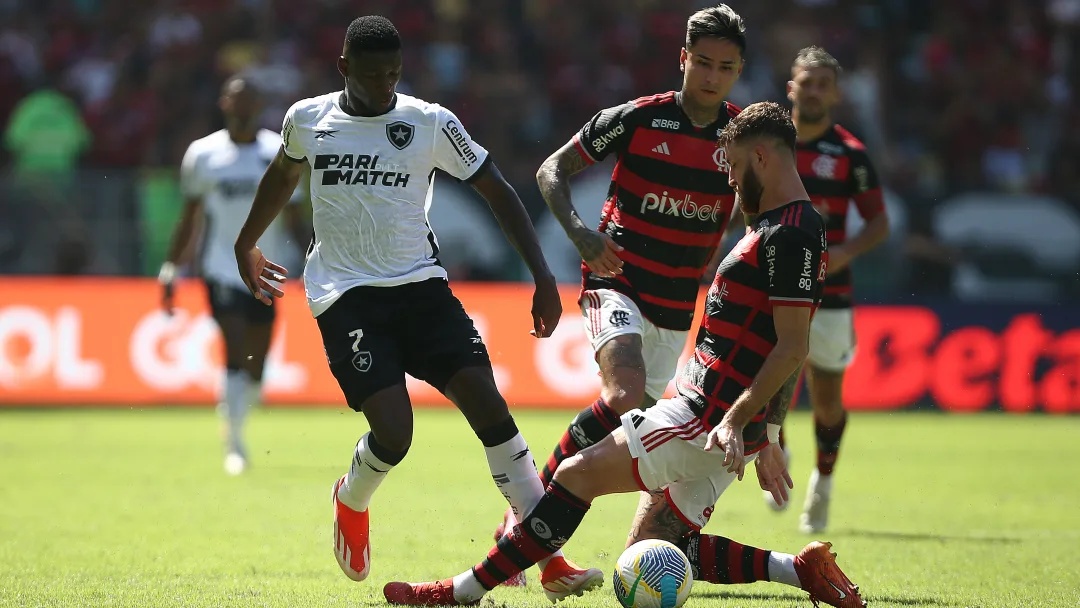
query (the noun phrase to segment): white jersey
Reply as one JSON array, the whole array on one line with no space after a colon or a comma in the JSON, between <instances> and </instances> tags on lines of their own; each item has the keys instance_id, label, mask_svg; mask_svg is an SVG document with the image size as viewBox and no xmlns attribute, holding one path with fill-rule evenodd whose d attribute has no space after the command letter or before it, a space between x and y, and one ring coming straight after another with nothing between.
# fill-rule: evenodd
<instances>
[{"instance_id":1,"label":"white jersey","mask_svg":"<svg viewBox=\"0 0 1080 608\"><path fill-rule=\"evenodd\" d=\"M258 132L254 143L239 144L233 141L226 130L222 129L190 144L183 158L181 169L181 189L184 197L202 199L205 219L200 274L208 280L247 289L238 272L234 250L235 241L249 213L258 184L281 144L280 135L264 128ZM277 260L287 254L287 236L280 220L274 220L258 243L268 259Z\"/></svg>"},{"instance_id":2,"label":"white jersey","mask_svg":"<svg viewBox=\"0 0 1080 608\"><path fill-rule=\"evenodd\" d=\"M447 276L437 259L438 243L426 217L432 201L434 169L440 169L462 181L476 176L489 153L471 139L454 114L441 106L398 93L394 109L374 118L348 115L338 104L341 91L297 102L285 116L282 133L285 153L295 161L305 160L311 167L310 191L315 239L308 254L304 276L308 302L314 317L324 312L344 291L357 286L392 286Z\"/></svg>"}]
</instances>

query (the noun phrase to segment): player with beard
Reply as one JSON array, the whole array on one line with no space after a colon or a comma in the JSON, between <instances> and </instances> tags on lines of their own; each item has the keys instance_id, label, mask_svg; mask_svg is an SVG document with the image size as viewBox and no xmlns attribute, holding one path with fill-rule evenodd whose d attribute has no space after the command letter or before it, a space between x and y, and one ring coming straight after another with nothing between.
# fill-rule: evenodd
<instances>
[{"instance_id":1,"label":"player with beard","mask_svg":"<svg viewBox=\"0 0 1080 608\"><path fill-rule=\"evenodd\" d=\"M572 420L542 469L542 482L547 485L560 462L609 435L619 425L619 417L632 409L651 406L662 396L676 372L688 338L703 274L715 257L734 207L734 194L727 182L727 162L714 140L740 108L724 100L742 72L746 45L744 21L732 8L722 4L690 15L678 63L682 76L682 89L645 97L600 111L538 169L538 186L552 212L582 257L582 288L579 301L585 328L599 366L601 386L598 398ZM576 212L570 196L570 177L613 154L617 158L598 227L595 231ZM508 511L495 537L514 526L513 513ZM510 582L522 584L519 576Z\"/></svg>"},{"instance_id":2,"label":"player with beard","mask_svg":"<svg viewBox=\"0 0 1080 608\"><path fill-rule=\"evenodd\" d=\"M180 184L186 203L159 274L162 291L162 308L171 315L174 307L174 284L179 264L195 239L197 222L202 218L204 227L198 271L205 284L212 316L222 334L225 353L225 371L218 413L222 420L226 455L224 465L227 474L236 475L246 470L249 463L243 436L243 427L249 407L260 400L263 374L275 317L275 308L263 306L252 300L235 266L232 247L252 203L259 180L281 145L281 138L276 132L259 128L257 123L261 105L258 92L244 77L232 77L223 84L219 104L226 127L190 144L182 160ZM259 242L274 258L284 255L289 247L303 248L308 241L310 232L296 205L287 205L284 220L274 221ZM301 193L296 191L293 198L294 203Z\"/></svg>"},{"instance_id":3,"label":"player with beard","mask_svg":"<svg viewBox=\"0 0 1080 608\"><path fill-rule=\"evenodd\" d=\"M662 508L683 523L682 533L663 539L679 543L694 567L696 578L718 583L747 583L760 580L788 584L808 591L813 600L845 608L865 607L856 587L838 567L828 543L812 542L796 555L744 546L723 537L700 535L718 498L733 481L742 478L746 464L754 459L760 484L783 503L792 484L776 436L787 410L767 408L769 399L801 365L808 351L809 323L820 301L827 260L824 223L809 201L796 169L795 130L788 112L775 102L750 105L723 129L720 139L731 167L728 180L750 212L757 214L752 228L720 264L708 295L694 355L680 372L677 397L622 415L619 427L602 440L560 463L542 499L501 539L482 562L452 579L422 583L390 582L383 589L388 603L403 605L474 605L495 586L563 546L577 529L596 497L641 490L663 497Z\"/></svg>"},{"instance_id":4,"label":"player with beard","mask_svg":"<svg viewBox=\"0 0 1080 608\"><path fill-rule=\"evenodd\" d=\"M801 50L794 61L787 90L798 135L797 152L800 175L815 207L825 220L830 259L821 307L810 326L810 350L807 359L806 376L813 416L817 459L809 480L799 527L807 534L822 532L827 526L833 483L833 475L848 417L842 402L842 388L845 371L854 358L856 340L854 335L851 262L885 240L889 232L889 222L877 176L862 142L832 119L832 111L840 100L838 80L842 72L839 62L822 48L813 46ZM852 203L866 223L858 233L849 235L845 227ZM775 407L784 407L792 401L797 376L777 394ZM785 509L766 493L766 504L777 510Z\"/></svg>"}]
</instances>

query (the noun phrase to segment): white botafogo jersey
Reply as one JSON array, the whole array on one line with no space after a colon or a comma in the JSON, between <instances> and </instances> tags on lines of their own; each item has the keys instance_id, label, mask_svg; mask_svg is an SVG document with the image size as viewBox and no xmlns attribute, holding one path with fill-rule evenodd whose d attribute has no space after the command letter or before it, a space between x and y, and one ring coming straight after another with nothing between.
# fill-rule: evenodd
<instances>
[{"instance_id":1,"label":"white botafogo jersey","mask_svg":"<svg viewBox=\"0 0 1080 608\"><path fill-rule=\"evenodd\" d=\"M462 181L476 176L489 153L472 140L453 113L440 106L398 92L394 108L381 116L367 117L349 115L339 107L340 91L296 102L285 116L282 132L285 153L294 160L306 160L311 169L310 190L313 211L314 245L309 251L304 276L308 302L314 317L322 313L347 290L356 286L392 286L447 276L437 260L438 243L426 217L432 201L434 169L440 169Z\"/></svg>"},{"instance_id":2,"label":"white botafogo jersey","mask_svg":"<svg viewBox=\"0 0 1080 608\"><path fill-rule=\"evenodd\" d=\"M234 250L235 241L250 211L258 184L281 144L280 136L271 130L260 129L253 143L235 143L226 130L222 129L191 143L184 156L181 167L181 189L184 197L202 199L205 220L200 273L204 279L248 290L238 272ZM268 259L277 260L288 254L287 234L280 220L275 220L257 243Z\"/></svg>"}]
</instances>

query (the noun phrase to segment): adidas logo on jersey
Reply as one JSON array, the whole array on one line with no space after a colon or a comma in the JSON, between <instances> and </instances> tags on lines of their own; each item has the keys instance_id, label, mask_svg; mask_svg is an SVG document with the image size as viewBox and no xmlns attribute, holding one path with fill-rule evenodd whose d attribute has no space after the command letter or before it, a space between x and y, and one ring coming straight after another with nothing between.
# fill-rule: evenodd
<instances>
[{"instance_id":1,"label":"adidas logo on jersey","mask_svg":"<svg viewBox=\"0 0 1080 608\"><path fill-rule=\"evenodd\" d=\"M406 188L411 174L378 169L379 155L354 154L320 154L315 156L313 171L322 171L321 178L321 185L327 186L342 185L362 185Z\"/></svg>"},{"instance_id":2,"label":"adidas logo on jersey","mask_svg":"<svg viewBox=\"0 0 1080 608\"><path fill-rule=\"evenodd\" d=\"M664 142L659 145L651 149L653 152L664 155L671 155L667 142Z\"/></svg>"}]
</instances>

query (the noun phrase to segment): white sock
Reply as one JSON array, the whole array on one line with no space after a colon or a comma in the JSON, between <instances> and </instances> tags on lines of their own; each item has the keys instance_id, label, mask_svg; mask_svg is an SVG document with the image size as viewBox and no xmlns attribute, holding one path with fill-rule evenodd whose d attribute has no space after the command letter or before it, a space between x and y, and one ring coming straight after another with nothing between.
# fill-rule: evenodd
<instances>
[{"instance_id":1,"label":"white sock","mask_svg":"<svg viewBox=\"0 0 1080 608\"><path fill-rule=\"evenodd\" d=\"M771 551L768 563L768 572L770 581L789 585L800 589L802 586L794 566L794 555Z\"/></svg>"},{"instance_id":2,"label":"white sock","mask_svg":"<svg viewBox=\"0 0 1080 608\"><path fill-rule=\"evenodd\" d=\"M812 471L808 485L810 492L828 497L831 493L833 479L832 475L822 475L816 467Z\"/></svg>"},{"instance_id":3,"label":"white sock","mask_svg":"<svg viewBox=\"0 0 1080 608\"><path fill-rule=\"evenodd\" d=\"M254 407L262 404L262 381L253 379L249 377L249 383L246 398L249 407Z\"/></svg>"},{"instance_id":4,"label":"white sock","mask_svg":"<svg viewBox=\"0 0 1080 608\"><path fill-rule=\"evenodd\" d=\"M364 511L368 508L371 497L394 465L387 464L371 453L368 443L370 436L370 432L363 436L357 444L345 481L338 490L338 497L343 504L356 511Z\"/></svg>"},{"instance_id":5,"label":"white sock","mask_svg":"<svg viewBox=\"0 0 1080 608\"><path fill-rule=\"evenodd\" d=\"M223 407L218 409L226 421L228 435L227 440L228 451L238 453L246 456L242 439L243 427L249 405L248 400L250 378L246 371L240 370L227 370L225 377Z\"/></svg>"},{"instance_id":6,"label":"white sock","mask_svg":"<svg viewBox=\"0 0 1080 608\"><path fill-rule=\"evenodd\" d=\"M462 604L470 603L481 599L487 592L470 569L458 575L453 578L453 593L455 600Z\"/></svg>"},{"instance_id":7,"label":"white sock","mask_svg":"<svg viewBox=\"0 0 1080 608\"><path fill-rule=\"evenodd\" d=\"M522 435L518 433L513 438L499 445L485 448L489 469L496 484L500 491L510 504L514 515L512 523L517 524L521 517L529 513L544 495L545 489L540 480L530 451ZM552 557L564 555L561 550L537 563L542 570Z\"/></svg>"}]
</instances>

